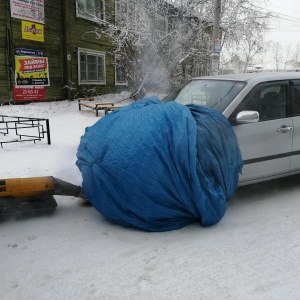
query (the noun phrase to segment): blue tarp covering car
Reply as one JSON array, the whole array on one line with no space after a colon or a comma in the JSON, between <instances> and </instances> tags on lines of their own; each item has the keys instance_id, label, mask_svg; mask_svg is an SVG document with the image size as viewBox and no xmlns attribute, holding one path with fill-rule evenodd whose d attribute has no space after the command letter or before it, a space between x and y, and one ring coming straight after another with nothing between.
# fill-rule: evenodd
<instances>
[{"instance_id":1,"label":"blue tarp covering car","mask_svg":"<svg viewBox=\"0 0 300 300\"><path fill-rule=\"evenodd\" d=\"M228 201L233 195L237 187L239 174L242 168L242 161L237 139L231 126L223 115L213 110L194 105L184 106L173 101L165 103L155 97L151 97L136 102L118 110L102 118L94 125L87 128L81 139L77 154L77 165L82 173L83 181L83 190L87 198L100 213L112 222L129 227L152 231L164 231L178 229L191 223L197 221L203 226L215 224L224 216Z\"/></svg>"}]
</instances>

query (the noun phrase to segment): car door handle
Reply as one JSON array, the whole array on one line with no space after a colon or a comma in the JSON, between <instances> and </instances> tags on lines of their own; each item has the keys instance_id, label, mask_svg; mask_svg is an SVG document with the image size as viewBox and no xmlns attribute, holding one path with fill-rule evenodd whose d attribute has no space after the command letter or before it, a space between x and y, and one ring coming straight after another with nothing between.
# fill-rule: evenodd
<instances>
[{"instance_id":1,"label":"car door handle","mask_svg":"<svg viewBox=\"0 0 300 300\"><path fill-rule=\"evenodd\" d=\"M279 132L285 133L289 131L293 130L293 127L284 125L282 125L280 129L279 127L277 130Z\"/></svg>"}]
</instances>

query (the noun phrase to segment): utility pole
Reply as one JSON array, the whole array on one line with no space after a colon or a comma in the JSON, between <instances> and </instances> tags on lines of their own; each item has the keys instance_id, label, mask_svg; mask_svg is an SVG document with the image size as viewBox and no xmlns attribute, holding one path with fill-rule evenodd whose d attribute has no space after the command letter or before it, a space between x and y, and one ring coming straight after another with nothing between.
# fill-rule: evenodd
<instances>
[{"instance_id":1,"label":"utility pole","mask_svg":"<svg viewBox=\"0 0 300 300\"><path fill-rule=\"evenodd\" d=\"M221 50L221 42L219 36L220 21L221 5L221 0L215 0L214 13L214 21L213 32L212 49L212 53L210 57L211 59L211 64L210 75L217 75L219 72L219 54Z\"/></svg>"}]
</instances>

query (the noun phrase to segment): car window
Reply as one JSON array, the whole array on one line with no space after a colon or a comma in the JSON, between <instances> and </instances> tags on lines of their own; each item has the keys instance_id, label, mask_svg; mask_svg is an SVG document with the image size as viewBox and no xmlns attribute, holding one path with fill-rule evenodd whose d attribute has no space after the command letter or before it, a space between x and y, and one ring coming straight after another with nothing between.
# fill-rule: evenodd
<instances>
[{"instance_id":1,"label":"car window","mask_svg":"<svg viewBox=\"0 0 300 300\"><path fill-rule=\"evenodd\" d=\"M200 79L199 79L191 81L179 89L169 95L163 99L164 102L175 101L184 105L189 104L194 104L208 107L221 112L226 108L241 91L246 85L246 82L227 80Z\"/></svg>"},{"instance_id":2,"label":"car window","mask_svg":"<svg viewBox=\"0 0 300 300\"><path fill-rule=\"evenodd\" d=\"M295 116L299 116L300 114L300 85L296 85L291 87L292 101L293 105L292 106L292 115Z\"/></svg>"},{"instance_id":3,"label":"car window","mask_svg":"<svg viewBox=\"0 0 300 300\"><path fill-rule=\"evenodd\" d=\"M238 112L243 111L255 111L259 112L259 121L263 121L275 119L283 118L287 116L287 98L288 85L286 81L281 83L267 84L262 84L254 88L254 89L237 108L234 113L236 117Z\"/></svg>"}]
</instances>

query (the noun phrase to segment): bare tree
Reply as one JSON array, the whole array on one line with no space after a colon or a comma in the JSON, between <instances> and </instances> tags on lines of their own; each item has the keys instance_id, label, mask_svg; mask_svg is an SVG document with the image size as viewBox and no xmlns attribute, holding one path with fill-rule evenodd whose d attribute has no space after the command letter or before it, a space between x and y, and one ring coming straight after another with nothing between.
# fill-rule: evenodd
<instances>
[{"instance_id":1,"label":"bare tree","mask_svg":"<svg viewBox=\"0 0 300 300\"><path fill-rule=\"evenodd\" d=\"M222 27L222 44L221 65L225 66L229 63L232 56L239 55L240 61L244 61L243 72L246 72L249 65L253 65L257 56L265 51L266 45L264 37L264 33L267 29L268 23L271 19L273 17L271 13L266 12L256 5L257 1L247 0L224 0L222 6L221 29Z\"/></svg>"},{"instance_id":2,"label":"bare tree","mask_svg":"<svg viewBox=\"0 0 300 300\"><path fill-rule=\"evenodd\" d=\"M293 58L294 64L294 68L295 66L298 70L300 67L300 44L299 41L295 47Z\"/></svg>"},{"instance_id":3,"label":"bare tree","mask_svg":"<svg viewBox=\"0 0 300 300\"><path fill-rule=\"evenodd\" d=\"M282 63L283 59L282 48L281 44L278 42L273 42L271 45L272 52L274 64L275 66L275 70L278 71L282 68Z\"/></svg>"},{"instance_id":4,"label":"bare tree","mask_svg":"<svg viewBox=\"0 0 300 300\"><path fill-rule=\"evenodd\" d=\"M287 67L288 62L290 61L291 57L292 46L290 42L285 48L285 52L284 65L284 69L288 68Z\"/></svg>"},{"instance_id":5,"label":"bare tree","mask_svg":"<svg viewBox=\"0 0 300 300\"><path fill-rule=\"evenodd\" d=\"M149 90L157 90L166 92L170 89L173 89L191 77L204 75L208 74L210 63L211 46L214 0L115 0L114 6L107 9L107 11L116 11L114 16L105 20L99 20L99 24L92 33L99 37L103 35L108 36L115 49L110 53L119 58L116 62L117 67L124 73L131 89L133 97L140 98ZM229 61L233 54L240 56L240 62L244 62L243 70L245 71L248 65L253 62L254 57L263 50L262 32L265 28L268 15L263 13L253 5L254 0L222 0L221 28L222 34L222 58L224 62Z\"/></svg>"},{"instance_id":6,"label":"bare tree","mask_svg":"<svg viewBox=\"0 0 300 300\"><path fill-rule=\"evenodd\" d=\"M103 35L108 36L115 49L110 53L118 57L117 66L125 75L132 91L133 97L139 98L144 95L146 91L155 89L167 92L193 76L208 75L209 64L211 23L206 20L209 10L203 6L209 7L211 1L203 1L189 0L175 3L174 1L168 2L161 0L116 0L116 6L108 8L109 11L116 11L113 19L99 20L99 24L92 33L99 37ZM203 17L198 13L202 10Z\"/></svg>"}]
</instances>

